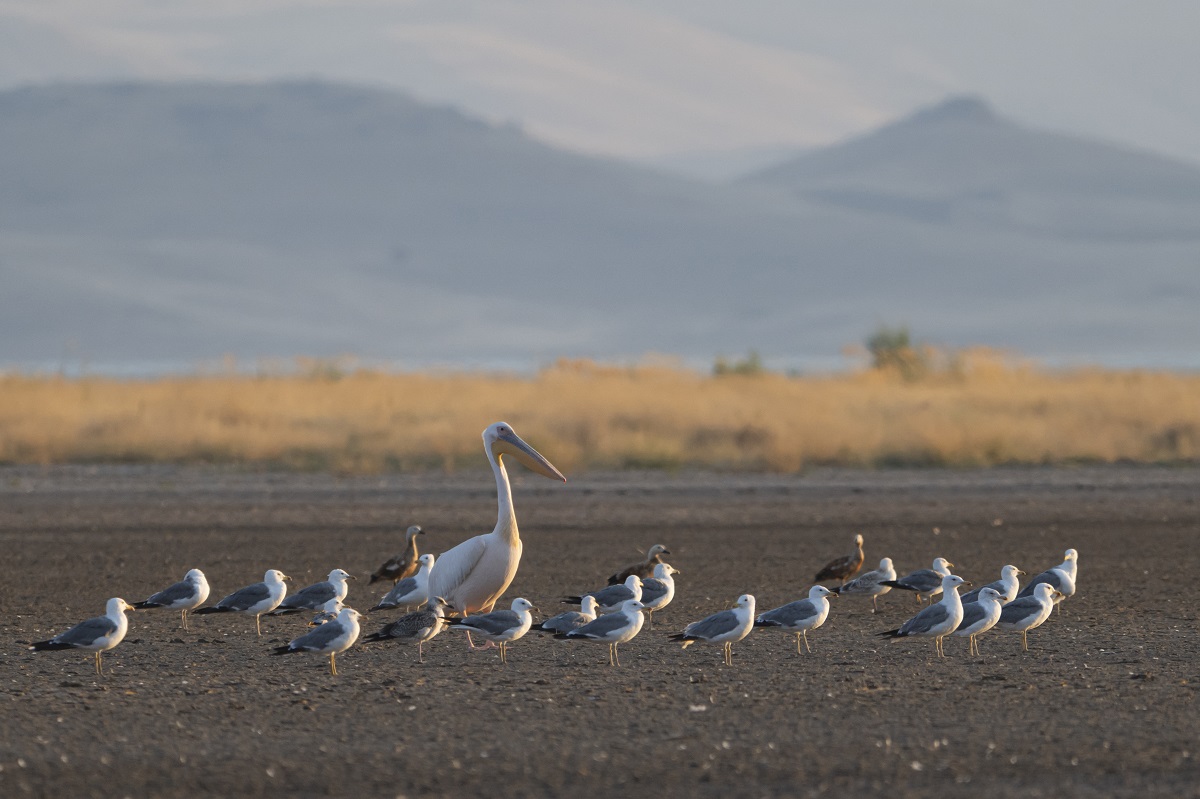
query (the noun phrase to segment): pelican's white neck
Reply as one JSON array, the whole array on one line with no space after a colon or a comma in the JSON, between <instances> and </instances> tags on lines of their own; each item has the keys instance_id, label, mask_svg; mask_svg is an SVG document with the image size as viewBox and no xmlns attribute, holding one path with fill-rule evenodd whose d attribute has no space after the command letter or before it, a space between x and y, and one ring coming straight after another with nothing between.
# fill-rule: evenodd
<instances>
[{"instance_id":1,"label":"pelican's white neck","mask_svg":"<svg viewBox=\"0 0 1200 799\"><path fill-rule=\"evenodd\" d=\"M502 456L495 454L490 446L486 450L495 475L497 486L498 514L496 527L492 533L512 542L519 542L519 535L513 502L510 481L502 460Z\"/></svg>"}]
</instances>

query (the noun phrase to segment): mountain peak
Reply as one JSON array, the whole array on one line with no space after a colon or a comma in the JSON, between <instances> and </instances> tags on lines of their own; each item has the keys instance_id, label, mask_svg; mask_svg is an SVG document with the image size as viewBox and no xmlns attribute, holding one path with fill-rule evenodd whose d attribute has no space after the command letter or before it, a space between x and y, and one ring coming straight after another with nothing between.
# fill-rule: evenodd
<instances>
[{"instance_id":1,"label":"mountain peak","mask_svg":"<svg viewBox=\"0 0 1200 799\"><path fill-rule=\"evenodd\" d=\"M972 122L996 122L999 118L989 103L978 95L961 95L950 97L935 105L918 110L908 119L912 122L922 123L955 122L965 121Z\"/></svg>"}]
</instances>

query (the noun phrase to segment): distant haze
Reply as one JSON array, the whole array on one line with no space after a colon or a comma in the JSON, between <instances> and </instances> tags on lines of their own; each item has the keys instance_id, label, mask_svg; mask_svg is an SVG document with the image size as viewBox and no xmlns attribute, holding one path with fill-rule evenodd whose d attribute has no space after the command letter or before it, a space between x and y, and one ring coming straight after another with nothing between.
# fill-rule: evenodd
<instances>
[{"instance_id":1,"label":"distant haze","mask_svg":"<svg viewBox=\"0 0 1200 799\"><path fill-rule=\"evenodd\" d=\"M495 125L391 91L309 81L251 85L177 83L49 86L0 92L0 363L118 363L352 353L398 363L532 364L563 355L621 359L662 351L700 362L757 349L771 365L826 366L881 324L908 324L916 337L949 346L993 345L1060 362L1196 366L1200 343L1200 170L1178 160L1016 124L978 97L957 97L850 139L753 170L734 182L695 182L632 164L555 149L510 126Z\"/></svg>"}]
</instances>

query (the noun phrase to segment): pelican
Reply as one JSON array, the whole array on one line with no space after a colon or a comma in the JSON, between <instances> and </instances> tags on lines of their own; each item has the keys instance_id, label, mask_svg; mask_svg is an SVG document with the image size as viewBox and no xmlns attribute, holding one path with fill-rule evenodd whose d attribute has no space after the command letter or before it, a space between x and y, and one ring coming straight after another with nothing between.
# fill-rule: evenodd
<instances>
[{"instance_id":1,"label":"pelican","mask_svg":"<svg viewBox=\"0 0 1200 799\"><path fill-rule=\"evenodd\" d=\"M498 498L498 520L492 532L470 538L438 556L429 578L430 596L443 596L451 606L462 614L490 613L515 576L522 552L508 475L503 462L503 455L510 455L532 471L550 478L567 481L561 472L517 435L508 423L498 422L486 428L482 435L486 453L495 475Z\"/></svg>"}]
</instances>

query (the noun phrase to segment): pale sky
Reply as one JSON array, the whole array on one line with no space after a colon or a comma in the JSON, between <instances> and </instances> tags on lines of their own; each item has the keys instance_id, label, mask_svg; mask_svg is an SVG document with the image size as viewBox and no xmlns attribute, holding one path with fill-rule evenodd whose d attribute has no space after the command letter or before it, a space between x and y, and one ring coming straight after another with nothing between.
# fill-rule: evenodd
<instances>
[{"instance_id":1,"label":"pale sky","mask_svg":"<svg viewBox=\"0 0 1200 799\"><path fill-rule=\"evenodd\" d=\"M722 0L408 0L203 0L0 0L0 87L68 80L155 79L264 80L282 78L321 78L397 88L498 122L517 123L542 140L577 150L642 159L698 152L825 145L956 93L982 94L1002 113L1030 125L1113 141L1200 162L1200 46L1200 4L1191 0L1137 3L1108 0L1011 0L989 3L866 0L813 3L784 0L732 3Z\"/></svg>"}]
</instances>

